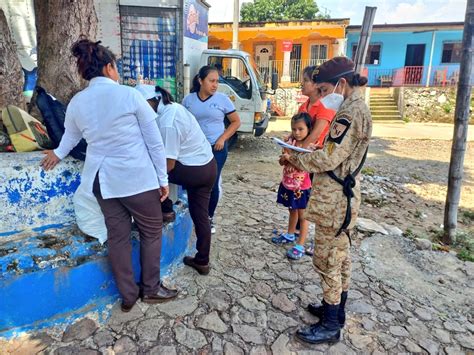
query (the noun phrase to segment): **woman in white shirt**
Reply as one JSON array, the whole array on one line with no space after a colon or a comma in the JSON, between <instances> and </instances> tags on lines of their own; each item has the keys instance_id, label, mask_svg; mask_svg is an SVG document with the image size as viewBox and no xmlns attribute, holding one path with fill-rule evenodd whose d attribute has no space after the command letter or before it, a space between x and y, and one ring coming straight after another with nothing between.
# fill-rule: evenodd
<instances>
[{"instance_id":1,"label":"woman in white shirt","mask_svg":"<svg viewBox=\"0 0 474 355\"><path fill-rule=\"evenodd\" d=\"M73 55L77 60L77 67L81 76L90 83L88 87L76 94L68 105L65 120L65 132L58 148L52 151L45 151L46 155L41 164L45 170L50 170L71 151L83 137L88 143L86 158L81 178L86 192L95 195L104 215L108 237L108 253L113 272L122 300L122 311L127 312L131 310L140 294L144 303L160 303L176 297L177 291L166 288L160 281L160 266L162 223L160 199L164 200L168 195L168 180L164 147L155 120L156 115L139 93L132 88L118 84L119 76L116 65L116 56L99 42L93 42L83 38L74 44L71 50ZM136 221L140 232L141 281L141 291L135 282L132 264L130 235L131 231L131 216Z\"/></svg>"},{"instance_id":2,"label":"woman in white shirt","mask_svg":"<svg viewBox=\"0 0 474 355\"><path fill-rule=\"evenodd\" d=\"M209 218L209 203L211 192L215 182L217 173L217 167L211 147L193 115L180 104L174 103L170 93L158 86L146 85L138 85L136 88L158 114L157 123L164 143L167 162L167 168L170 182L182 186L187 190L190 215L194 223L197 240L196 246L197 252L194 257L186 256L183 261L187 265L192 267L201 274L205 275L209 273L209 259L211 240L211 230ZM171 200L162 202L162 207L166 208L166 205L171 205Z\"/></svg>"},{"instance_id":3,"label":"woman in white shirt","mask_svg":"<svg viewBox=\"0 0 474 355\"><path fill-rule=\"evenodd\" d=\"M240 126L240 118L231 100L223 93L217 92L219 77L217 67L203 66L193 80L193 86L190 93L183 99L183 105L194 115L211 146L217 163L217 176L215 184L211 193L211 197L209 207L209 216L211 220L211 229L213 234L215 231L214 222L213 218L219 199L219 179L223 168L227 158L228 150L228 141L235 133ZM230 124L226 129L224 120L227 116Z\"/></svg>"}]
</instances>

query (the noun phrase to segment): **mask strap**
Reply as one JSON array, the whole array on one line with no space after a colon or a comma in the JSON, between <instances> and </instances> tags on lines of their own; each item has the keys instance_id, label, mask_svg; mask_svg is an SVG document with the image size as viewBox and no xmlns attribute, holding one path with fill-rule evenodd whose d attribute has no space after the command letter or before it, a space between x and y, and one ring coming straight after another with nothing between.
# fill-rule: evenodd
<instances>
[{"instance_id":1,"label":"mask strap","mask_svg":"<svg viewBox=\"0 0 474 355\"><path fill-rule=\"evenodd\" d=\"M337 87L338 86L340 81L338 79L338 82L336 84L332 93L335 93L335 91Z\"/></svg>"}]
</instances>

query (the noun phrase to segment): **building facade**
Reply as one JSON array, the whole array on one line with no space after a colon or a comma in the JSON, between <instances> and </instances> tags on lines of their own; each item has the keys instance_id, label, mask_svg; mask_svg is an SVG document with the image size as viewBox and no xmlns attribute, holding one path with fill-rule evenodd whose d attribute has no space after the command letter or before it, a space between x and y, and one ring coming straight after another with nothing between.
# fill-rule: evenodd
<instances>
[{"instance_id":1,"label":"building facade","mask_svg":"<svg viewBox=\"0 0 474 355\"><path fill-rule=\"evenodd\" d=\"M370 86L455 86L459 79L459 70L462 44L463 22L445 23L395 24L374 25L365 63ZM346 53L348 57L354 58L360 36L361 26L347 26L347 44Z\"/></svg>"},{"instance_id":2,"label":"building facade","mask_svg":"<svg viewBox=\"0 0 474 355\"><path fill-rule=\"evenodd\" d=\"M349 23L349 19L332 19L328 20L283 21L271 22L240 22L239 27L239 49L250 53L254 58L263 75L277 72L282 82L299 82L301 78L301 72L305 66L319 64L332 57L345 54L346 48L345 30ZM232 48L232 23L209 23L209 49L227 49Z\"/></svg>"}]
</instances>

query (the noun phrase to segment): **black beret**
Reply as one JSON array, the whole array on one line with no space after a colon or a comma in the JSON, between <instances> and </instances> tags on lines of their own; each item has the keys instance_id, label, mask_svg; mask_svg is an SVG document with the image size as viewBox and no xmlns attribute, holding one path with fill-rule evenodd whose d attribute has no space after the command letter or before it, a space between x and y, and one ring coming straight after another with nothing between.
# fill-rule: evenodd
<instances>
[{"instance_id":1,"label":"black beret","mask_svg":"<svg viewBox=\"0 0 474 355\"><path fill-rule=\"evenodd\" d=\"M347 57L341 56L339 57L335 57L325 62L313 71L313 82L319 83L328 82L339 78L350 73L354 73L355 66L354 62Z\"/></svg>"}]
</instances>

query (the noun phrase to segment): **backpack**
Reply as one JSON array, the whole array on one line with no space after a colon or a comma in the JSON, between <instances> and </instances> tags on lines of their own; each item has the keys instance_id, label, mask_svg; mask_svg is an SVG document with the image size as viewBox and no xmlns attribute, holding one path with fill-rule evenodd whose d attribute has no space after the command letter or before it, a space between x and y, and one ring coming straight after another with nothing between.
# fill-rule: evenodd
<instances>
[{"instance_id":1,"label":"backpack","mask_svg":"<svg viewBox=\"0 0 474 355\"><path fill-rule=\"evenodd\" d=\"M51 149L53 145L43 124L26 112L17 107L12 105L9 105L2 110L2 119L12 144L17 152L26 152L44 149Z\"/></svg>"},{"instance_id":2,"label":"backpack","mask_svg":"<svg viewBox=\"0 0 474 355\"><path fill-rule=\"evenodd\" d=\"M57 145L58 147L65 130L64 125L66 110L66 106L51 95L47 93L45 89L37 85L36 90L37 91L36 104L40 111L43 118L43 121L56 149ZM71 150L70 155L76 159L84 161L86 153L87 145L86 141L83 138L78 144L78 145Z\"/></svg>"}]
</instances>

